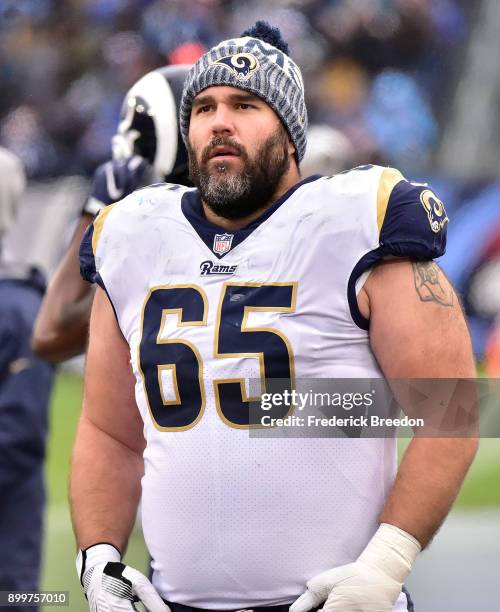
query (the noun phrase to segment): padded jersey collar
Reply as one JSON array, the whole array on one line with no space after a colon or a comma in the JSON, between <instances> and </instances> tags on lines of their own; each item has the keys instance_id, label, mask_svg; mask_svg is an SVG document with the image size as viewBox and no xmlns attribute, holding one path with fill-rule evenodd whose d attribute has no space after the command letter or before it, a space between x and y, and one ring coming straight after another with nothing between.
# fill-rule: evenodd
<instances>
[{"instance_id":1,"label":"padded jersey collar","mask_svg":"<svg viewBox=\"0 0 500 612\"><path fill-rule=\"evenodd\" d=\"M197 189L187 191L183 194L181 202L181 208L183 213L198 235L210 250L213 255L221 259L243 241L257 228L275 212L279 207L287 201L294 192L298 190L301 186L319 179L322 175L316 174L301 180L292 187L278 199L265 211L257 218L239 230L231 231L225 229L207 220L204 213L199 194ZM214 240L216 234L227 234L232 236L231 249L222 254L218 254L213 251Z\"/></svg>"}]
</instances>

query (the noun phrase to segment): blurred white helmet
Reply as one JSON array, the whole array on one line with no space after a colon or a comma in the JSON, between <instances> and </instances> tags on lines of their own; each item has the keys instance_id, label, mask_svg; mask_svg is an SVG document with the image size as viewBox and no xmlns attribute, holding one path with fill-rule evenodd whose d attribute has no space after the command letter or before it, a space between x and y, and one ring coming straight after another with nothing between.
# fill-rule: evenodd
<instances>
[{"instance_id":1,"label":"blurred white helmet","mask_svg":"<svg viewBox=\"0 0 500 612\"><path fill-rule=\"evenodd\" d=\"M117 132L112 140L113 159L126 159L137 153L151 163L155 180L171 182L184 182L180 179L187 178L187 153L180 134L178 124L178 111L184 82L191 65L174 65L155 70L147 74L137 81L126 94L122 107L121 118Z\"/></svg>"},{"instance_id":2,"label":"blurred white helmet","mask_svg":"<svg viewBox=\"0 0 500 612\"><path fill-rule=\"evenodd\" d=\"M354 155L354 149L348 138L341 132L325 124L314 124L309 127L307 135L307 146L305 155L301 163L300 167L302 175L306 177L313 174L332 175L347 169L353 165Z\"/></svg>"}]
</instances>

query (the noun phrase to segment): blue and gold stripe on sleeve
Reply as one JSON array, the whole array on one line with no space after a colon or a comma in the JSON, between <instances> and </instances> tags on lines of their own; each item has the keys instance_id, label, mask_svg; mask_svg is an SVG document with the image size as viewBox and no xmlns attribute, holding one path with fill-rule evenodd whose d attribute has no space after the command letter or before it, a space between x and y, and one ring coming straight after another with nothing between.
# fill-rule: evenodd
<instances>
[{"instance_id":1,"label":"blue and gold stripe on sleeve","mask_svg":"<svg viewBox=\"0 0 500 612\"><path fill-rule=\"evenodd\" d=\"M401 180L394 185L387 201L387 207L382 224L379 228L380 232L380 243L386 254L399 257L410 257L420 259L433 259L444 254L446 246L446 233L448 218L443 204L428 185Z\"/></svg>"},{"instance_id":2,"label":"blue and gold stripe on sleeve","mask_svg":"<svg viewBox=\"0 0 500 612\"><path fill-rule=\"evenodd\" d=\"M379 184L377 194L377 224L379 233L380 233L384 222L390 198L394 188L398 183L405 180L404 177L399 170L392 168L385 168L379 180Z\"/></svg>"}]
</instances>

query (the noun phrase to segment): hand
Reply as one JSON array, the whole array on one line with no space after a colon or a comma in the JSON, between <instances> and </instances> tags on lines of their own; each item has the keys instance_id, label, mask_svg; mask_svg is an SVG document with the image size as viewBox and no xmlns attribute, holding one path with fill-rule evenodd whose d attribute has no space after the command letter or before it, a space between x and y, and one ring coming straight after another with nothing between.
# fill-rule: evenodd
<instances>
[{"instance_id":1,"label":"hand","mask_svg":"<svg viewBox=\"0 0 500 612\"><path fill-rule=\"evenodd\" d=\"M131 193L136 189L141 186L145 178L146 170L151 167L145 158L135 155L127 159L108 161L98 167L95 171L88 199L83 207L82 212L87 214L94 215L102 208L110 204L118 201Z\"/></svg>"},{"instance_id":2,"label":"hand","mask_svg":"<svg viewBox=\"0 0 500 612\"><path fill-rule=\"evenodd\" d=\"M382 524L367 546L356 561L319 574L307 582L307 590L290 606L290 612L306 612L319 606L324 602L323 611L328 612L340 611L345 612L392 612L395 603L401 593L403 582L411 570L411 565L422 547L411 535L392 525Z\"/></svg>"},{"instance_id":3,"label":"hand","mask_svg":"<svg viewBox=\"0 0 500 612\"><path fill-rule=\"evenodd\" d=\"M163 601L151 583L142 573L120 562L120 553L110 544L98 544L78 553L77 568L89 605L89 609L93 612L123 612L137 610L133 602L141 601L149 612L170 612L169 608Z\"/></svg>"},{"instance_id":4,"label":"hand","mask_svg":"<svg viewBox=\"0 0 500 612\"><path fill-rule=\"evenodd\" d=\"M307 582L307 591L296 600L290 608L290 612L305 612L318 607L325 601L323 608L324 612L331 612L339 610L343 612L392 612L393 606L401 592L402 584L380 571L365 565L358 561L321 573Z\"/></svg>"}]
</instances>

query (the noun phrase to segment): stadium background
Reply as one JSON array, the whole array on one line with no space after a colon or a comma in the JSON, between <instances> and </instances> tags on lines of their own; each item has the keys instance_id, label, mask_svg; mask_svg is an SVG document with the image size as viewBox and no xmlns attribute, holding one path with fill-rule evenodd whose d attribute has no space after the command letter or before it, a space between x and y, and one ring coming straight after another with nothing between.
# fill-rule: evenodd
<instances>
[{"instance_id":1,"label":"stadium background","mask_svg":"<svg viewBox=\"0 0 500 612\"><path fill-rule=\"evenodd\" d=\"M95 166L110 157L110 139L115 130L124 93L144 72L167 63L189 62L218 40L238 33L260 17L280 26L290 44L293 57L303 68L311 123L327 126L318 129L314 150L340 169L369 162L398 166L408 178L430 181L445 203L450 219L448 252L440 263L453 280L463 298L482 375L500 376L500 187L498 112L500 76L495 59L500 56L500 3L496 0L272 0L248 2L237 0L0 0L0 143L22 158L30 180L26 200L10 243L22 259L40 265L50 276L68 240ZM497 604L496 587L500 565L500 441L486 438L450 519L427 552L418 560L410 583L418 611L489 611ZM53 396L47 466L48 501L43 588L71 590L70 610L87 610L74 573L74 547L66 500L68 461L81 399L81 361L77 360L59 372ZM128 559L138 568L145 568L146 556L138 529L131 540ZM335 155L328 151L328 142L335 142Z\"/></svg>"}]
</instances>

